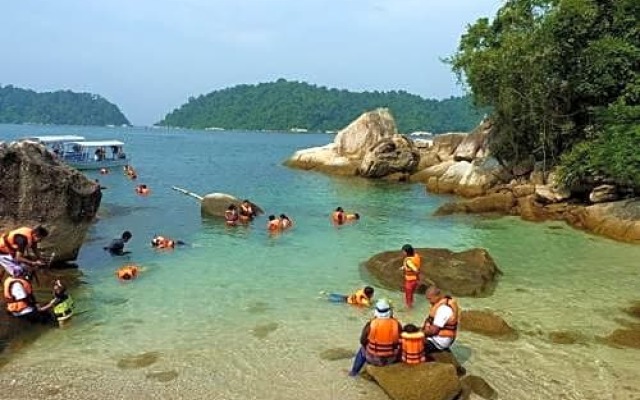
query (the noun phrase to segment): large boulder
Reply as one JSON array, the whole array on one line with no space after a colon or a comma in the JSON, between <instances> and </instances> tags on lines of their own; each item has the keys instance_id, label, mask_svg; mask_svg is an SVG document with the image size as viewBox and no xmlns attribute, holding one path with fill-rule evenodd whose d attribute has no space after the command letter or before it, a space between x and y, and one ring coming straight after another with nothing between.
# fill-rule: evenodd
<instances>
[{"instance_id":1,"label":"large boulder","mask_svg":"<svg viewBox=\"0 0 640 400\"><path fill-rule=\"evenodd\" d=\"M230 204L234 204L239 207L242 201L242 200L228 194L222 193L210 193L201 198L201 214L216 217L224 217L226 211ZM263 209L258 206L254 203L250 202L258 215L262 214L264 213Z\"/></svg>"},{"instance_id":2,"label":"large boulder","mask_svg":"<svg viewBox=\"0 0 640 400\"><path fill-rule=\"evenodd\" d=\"M78 171L59 161L42 145L27 141L22 142L0 143L0 175L2 179L0 186L0 232L22 226L33 226L41 224L50 231L50 235L42 241L40 246L44 253L55 253L56 262L70 261L75 260L98 210L102 196L101 192L94 182Z\"/></svg>"},{"instance_id":3,"label":"large boulder","mask_svg":"<svg viewBox=\"0 0 640 400\"><path fill-rule=\"evenodd\" d=\"M415 171L419 162L419 153L414 147L412 141L401 135L395 135L393 137L382 139L366 152L362 160L358 169L358 174L365 177L372 178L379 178L396 173L405 173L409 174Z\"/></svg>"},{"instance_id":4,"label":"large boulder","mask_svg":"<svg viewBox=\"0 0 640 400\"><path fill-rule=\"evenodd\" d=\"M494 261L485 249L475 248L460 252L453 252L447 249L429 248L420 248L415 250L422 256L422 268L420 276L420 283L419 292L423 292L426 286L434 284L451 294L458 296L467 296L482 297L490 295L495 287L498 278L501 273ZM391 289L401 290L403 284L403 274L399 269L402 264L403 256L402 251L387 251L377 254L366 261L364 265L367 271L382 285Z\"/></svg>"},{"instance_id":5,"label":"large boulder","mask_svg":"<svg viewBox=\"0 0 640 400\"><path fill-rule=\"evenodd\" d=\"M509 213L517 203L516 200L511 192L502 192L500 193L494 193L466 200L454 202L445 203L437 209L434 215L448 215L458 213Z\"/></svg>"},{"instance_id":6,"label":"large boulder","mask_svg":"<svg viewBox=\"0 0 640 400\"><path fill-rule=\"evenodd\" d=\"M465 161L453 162L455 161L446 161L418 172L427 186L427 190L436 193L446 193L457 194L466 197L473 197L483 195L493 186L499 181L503 169L494 158L489 157L475 160L473 162Z\"/></svg>"},{"instance_id":7,"label":"large boulder","mask_svg":"<svg viewBox=\"0 0 640 400\"><path fill-rule=\"evenodd\" d=\"M334 142L337 154L346 158L361 160L367 151L382 140L392 137L398 134L395 121L389 110L385 108L380 108L373 111L367 112L363 114L336 135Z\"/></svg>"},{"instance_id":8,"label":"large boulder","mask_svg":"<svg viewBox=\"0 0 640 400\"><path fill-rule=\"evenodd\" d=\"M381 108L363 114L336 135L334 142L324 146L300 150L283 163L290 167L308 170L313 170L336 175L351 176L358 175L369 178L385 178L391 176L391 180L406 180L396 179L395 175L407 176L417 169L420 158L420 152L411 140L398 134L394 119L388 109Z\"/></svg>"},{"instance_id":9,"label":"large boulder","mask_svg":"<svg viewBox=\"0 0 640 400\"><path fill-rule=\"evenodd\" d=\"M382 367L367 365L367 372L392 400L454 400L460 393L462 388L454 366L449 364L433 362L414 365L400 363Z\"/></svg>"},{"instance_id":10,"label":"large boulder","mask_svg":"<svg viewBox=\"0 0 640 400\"><path fill-rule=\"evenodd\" d=\"M453 154L454 161L466 161L470 162L474 160L478 157L484 157L488 155L488 138L492 128L490 121L486 120L476 127L473 132L465 136L458 146L456 148Z\"/></svg>"},{"instance_id":11,"label":"large boulder","mask_svg":"<svg viewBox=\"0 0 640 400\"><path fill-rule=\"evenodd\" d=\"M572 208L566 213L565 218L567 222L576 227L619 240L634 243L640 244L640 199L629 199L615 202L596 204L585 207L576 207Z\"/></svg>"},{"instance_id":12,"label":"large boulder","mask_svg":"<svg viewBox=\"0 0 640 400\"><path fill-rule=\"evenodd\" d=\"M467 331L490 337L511 340L517 339L519 335L509 324L500 317L488 311L478 310L462 310L460 318L460 330Z\"/></svg>"}]
</instances>

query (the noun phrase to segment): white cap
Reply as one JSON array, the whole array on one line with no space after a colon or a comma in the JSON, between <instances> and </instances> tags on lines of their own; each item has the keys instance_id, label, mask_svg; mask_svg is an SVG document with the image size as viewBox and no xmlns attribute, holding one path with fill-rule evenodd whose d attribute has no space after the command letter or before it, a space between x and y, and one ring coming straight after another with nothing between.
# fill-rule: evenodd
<instances>
[{"instance_id":1,"label":"white cap","mask_svg":"<svg viewBox=\"0 0 640 400\"><path fill-rule=\"evenodd\" d=\"M391 308L389 302L385 299L381 299L376 302L374 313L375 318L390 318L391 316Z\"/></svg>"}]
</instances>

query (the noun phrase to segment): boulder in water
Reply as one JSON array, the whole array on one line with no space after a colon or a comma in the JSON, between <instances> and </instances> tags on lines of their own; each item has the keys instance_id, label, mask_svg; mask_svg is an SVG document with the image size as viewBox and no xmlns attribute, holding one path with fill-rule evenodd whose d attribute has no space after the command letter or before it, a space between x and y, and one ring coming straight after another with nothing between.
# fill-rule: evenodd
<instances>
[{"instance_id":1,"label":"boulder in water","mask_svg":"<svg viewBox=\"0 0 640 400\"><path fill-rule=\"evenodd\" d=\"M461 385L455 367L449 364L433 362L414 365L400 363L382 367L367 365L366 371L373 379L387 394L393 400L453 400L461 393Z\"/></svg>"},{"instance_id":2,"label":"boulder in water","mask_svg":"<svg viewBox=\"0 0 640 400\"><path fill-rule=\"evenodd\" d=\"M500 317L488 311L472 310L462 310L460 318L460 330L467 331L491 337L509 340L514 340L518 338L518 333Z\"/></svg>"},{"instance_id":3,"label":"boulder in water","mask_svg":"<svg viewBox=\"0 0 640 400\"><path fill-rule=\"evenodd\" d=\"M78 171L57 160L43 145L27 141L0 144L0 175L2 179L0 186L0 231L5 231L22 226L33 226L41 224L49 230L50 235L41 242L40 247L44 254L55 252L55 262L74 261L98 210L102 195L94 182Z\"/></svg>"}]
</instances>

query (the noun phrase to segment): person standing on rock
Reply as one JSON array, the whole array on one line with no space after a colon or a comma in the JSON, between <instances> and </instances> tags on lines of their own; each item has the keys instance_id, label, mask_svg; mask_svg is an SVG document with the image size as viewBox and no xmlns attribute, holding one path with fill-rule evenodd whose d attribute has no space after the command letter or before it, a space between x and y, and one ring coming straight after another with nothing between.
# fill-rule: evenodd
<instances>
[{"instance_id":1,"label":"person standing on rock","mask_svg":"<svg viewBox=\"0 0 640 400\"><path fill-rule=\"evenodd\" d=\"M366 363L377 366L385 366L397 362L400 349L400 335L402 331L402 326L398 320L393 317L391 307L388 301L384 299L380 299L376 303L374 311L374 318L368 322L363 328L360 339L361 347L356 356L352 367L349 376L357 376Z\"/></svg>"},{"instance_id":2,"label":"person standing on rock","mask_svg":"<svg viewBox=\"0 0 640 400\"><path fill-rule=\"evenodd\" d=\"M37 246L43 238L47 237L49 233L47 229L41 226L34 227L36 228L21 227L8 232L0 236L0 260L6 272L13 276L13 272L14 267L22 265L32 268L36 268L47 264L43 259ZM33 258L28 255L29 251L33 252Z\"/></svg>"},{"instance_id":3,"label":"person standing on rock","mask_svg":"<svg viewBox=\"0 0 640 400\"><path fill-rule=\"evenodd\" d=\"M405 303L408 309L413 308L414 293L419 284L419 277L421 266L421 257L410 244L406 244L401 248L404 255L403 265L399 269L404 272L404 281Z\"/></svg>"},{"instance_id":4,"label":"person standing on rock","mask_svg":"<svg viewBox=\"0 0 640 400\"><path fill-rule=\"evenodd\" d=\"M431 306L428 317L426 319L423 326L423 331L425 335L425 350L427 354L442 351L447 351L455 341L457 334L460 311L457 301L449 296L445 296L443 292L435 286L430 286L426 293L426 297Z\"/></svg>"}]
</instances>

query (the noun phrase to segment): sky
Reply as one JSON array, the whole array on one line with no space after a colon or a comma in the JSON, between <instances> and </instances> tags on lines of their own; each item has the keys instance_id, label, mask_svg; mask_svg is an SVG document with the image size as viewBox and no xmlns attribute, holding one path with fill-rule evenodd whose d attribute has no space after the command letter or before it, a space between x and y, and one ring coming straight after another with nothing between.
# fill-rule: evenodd
<instances>
[{"instance_id":1,"label":"sky","mask_svg":"<svg viewBox=\"0 0 640 400\"><path fill-rule=\"evenodd\" d=\"M450 68L440 60L454 53L464 28L478 18L495 14L503 0L159 0L28 0L24 1L2 1L0 6L0 83L39 91L68 90L96 93L117 104L134 125L151 125L194 96L237 85L274 81L281 78L354 91L375 90L403 90L429 98L444 98L465 93Z\"/></svg>"}]
</instances>

